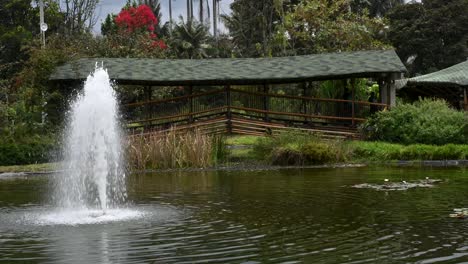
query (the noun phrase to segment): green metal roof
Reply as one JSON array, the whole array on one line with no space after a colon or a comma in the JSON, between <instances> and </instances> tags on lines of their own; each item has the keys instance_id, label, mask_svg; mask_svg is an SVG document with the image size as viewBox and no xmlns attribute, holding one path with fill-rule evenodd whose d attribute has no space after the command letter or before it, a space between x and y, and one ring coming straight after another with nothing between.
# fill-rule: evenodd
<instances>
[{"instance_id":1,"label":"green metal roof","mask_svg":"<svg viewBox=\"0 0 468 264\"><path fill-rule=\"evenodd\" d=\"M356 77L378 77L389 74L406 72L406 68L393 50L381 51L369 51L330 53L300 56L265 58L211 59L189 60L149 59L121 58L86 58L71 62L57 68L49 79L53 81L84 80L95 67L96 63L102 63L109 73L110 77L120 83L158 85L211 84L240 84L296 82L310 80L334 79Z\"/></svg>"},{"instance_id":2,"label":"green metal roof","mask_svg":"<svg viewBox=\"0 0 468 264\"><path fill-rule=\"evenodd\" d=\"M468 86L468 61L463 62L442 70L428 74L411 78L405 81L407 86L422 86L426 85L439 86L446 86L451 87L455 86L466 87Z\"/></svg>"}]
</instances>

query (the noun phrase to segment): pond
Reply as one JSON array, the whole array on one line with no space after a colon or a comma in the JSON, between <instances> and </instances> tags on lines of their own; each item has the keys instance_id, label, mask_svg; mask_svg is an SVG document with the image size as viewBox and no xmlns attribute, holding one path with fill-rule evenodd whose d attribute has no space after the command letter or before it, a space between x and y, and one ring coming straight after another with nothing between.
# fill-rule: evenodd
<instances>
[{"instance_id":1,"label":"pond","mask_svg":"<svg viewBox=\"0 0 468 264\"><path fill-rule=\"evenodd\" d=\"M71 225L59 224L45 224L34 220L49 209L48 195L51 176L43 175L14 177L0 176L0 262L55 263L377 263L453 263L468 262L468 219L457 219L448 217L453 209L468 206L468 171L462 168L443 169L439 168L371 168L238 170L167 172L133 175L128 180L130 207L143 213L145 217L115 222ZM386 191L352 188L352 184L381 183L387 178L391 182L421 180L427 177L443 181L432 188L416 188L403 191Z\"/></svg>"}]
</instances>

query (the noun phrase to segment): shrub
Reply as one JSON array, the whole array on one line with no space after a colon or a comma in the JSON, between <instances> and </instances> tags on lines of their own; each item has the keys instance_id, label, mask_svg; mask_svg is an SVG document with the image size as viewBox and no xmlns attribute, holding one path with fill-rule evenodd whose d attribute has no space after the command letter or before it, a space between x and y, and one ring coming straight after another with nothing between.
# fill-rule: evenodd
<instances>
[{"instance_id":1,"label":"shrub","mask_svg":"<svg viewBox=\"0 0 468 264\"><path fill-rule=\"evenodd\" d=\"M297 166L304 165L304 157L302 153L296 149L284 147L281 147L274 149L271 155L271 165L286 166Z\"/></svg>"},{"instance_id":2,"label":"shrub","mask_svg":"<svg viewBox=\"0 0 468 264\"><path fill-rule=\"evenodd\" d=\"M272 158L273 151L281 147L287 147L287 149L292 149L299 150L301 146L303 146L310 142L319 140L319 137L315 134L305 132L290 130L292 131L285 131L273 137L259 138L253 148L253 152L255 156L259 159L263 159L268 160Z\"/></svg>"},{"instance_id":3,"label":"shrub","mask_svg":"<svg viewBox=\"0 0 468 264\"><path fill-rule=\"evenodd\" d=\"M419 143L424 144L441 145L451 143L466 143L468 139L467 130L468 126L467 121L467 114L449 107L445 100L422 99L412 104L402 104L395 107L388 111L379 112L368 120L362 127L362 132L366 135L368 139L407 144L412 144Z\"/></svg>"},{"instance_id":4,"label":"shrub","mask_svg":"<svg viewBox=\"0 0 468 264\"><path fill-rule=\"evenodd\" d=\"M273 165L294 166L324 164L333 162L344 161L349 150L337 141L325 140L321 139L320 135L308 132L294 131L285 131L274 137L263 138L259 138L253 148L254 153L257 158L269 161Z\"/></svg>"},{"instance_id":5,"label":"shrub","mask_svg":"<svg viewBox=\"0 0 468 264\"><path fill-rule=\"evenodd\" d=\"M304 158L305 164L324 164L333 162L337 161L336 152L331 146L325 143L314 142L310 142L301 147L301 152Z\"/></svg>"},{"instance_id":6,"label":"shrub","mask_svg":"<svg viewBox=\"0 0 468 264\"><path fill-rule=\"evenodd\" d=\"M58 148L57 144L53 140L44 138L32 138L22 142L18 142L8 141L0 142L0 166L13 165L19 165L41 163L49 162L51 157L57 152Z\"/></svg>"}]
</instances>

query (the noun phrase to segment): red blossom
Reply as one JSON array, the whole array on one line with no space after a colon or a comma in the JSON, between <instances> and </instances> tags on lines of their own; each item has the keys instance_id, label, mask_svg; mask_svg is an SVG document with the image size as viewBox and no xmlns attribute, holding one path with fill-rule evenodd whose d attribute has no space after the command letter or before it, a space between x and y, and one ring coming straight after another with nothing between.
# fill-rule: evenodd
<instances>
[{"instance_id":1,"label":"red blossom","mask_svg":"<svg viewBox=\"0 0 468 264\"><path fill-rule=\"evenodd\" d=\"M162 49L166 49L167 47L167 46L164 41L160 40L156 40L152 42L151 47L156 48Z\"/></svg>"},{"instance_id":2,"label":"red blossom","mask_svg":"<svg viewBox=\"0 0 468 264\"><path fill-rule=\"evenodd\" d=\"M121 33L133 34L136 33L147 33L144 35L148 38L147 47L152 49L157 48L166 50L167 46L163 40L158 40L157 36L154 32L156 25L157 27L158 21L149 6L145 5L141 5L137 7L130 7L122 10L118 15L115 20L116 23Z\"/></svg>"},{"instance_id":3,"label":"red blossom","mask_svg":"<svg viewBox=\"0 0 468 264\"><path fill-rule=\"evenodd\" d=\"M125 30L130 33L137 31L144 31L153 32L158 22L150 7L146 5L141 5L137 7L130 7L121 11L116 18L115 21L118 27Z\"/></svg>"}]
</instances>

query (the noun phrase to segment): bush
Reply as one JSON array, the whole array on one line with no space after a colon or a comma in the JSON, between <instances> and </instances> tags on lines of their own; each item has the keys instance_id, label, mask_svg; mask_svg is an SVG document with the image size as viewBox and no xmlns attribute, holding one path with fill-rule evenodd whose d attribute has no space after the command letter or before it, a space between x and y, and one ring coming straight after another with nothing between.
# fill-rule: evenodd
<instances>
[{"instance_id":1,"label":"bush","mask_svg":"<svg viewBox=\"0 0 468 264\"><path fill-rule=\"evenodd\" d=\"M325 143L310 142L305 145L301 147L301 152L304 158L305 164L324 164L333 162L337 161L336 158L336 151L329 145Z\"/></svg>"},{"instance_id":2,"label":"bush","mask_svg":"<svg viewBox=\"0 0 468 264\"><path fill-rule=\"evenodd\" d=\"M468 139L467 130L468 129L467 114L463 112L450 108L446 102L442 100L422 99L412 104L402 104L395 107L388 111L379 112L375 115L367 120L361 129L368 139L375 140L406 144L414 144L418 143L422 144L441 145L450 143L459 144L466 143Z\"/></svg>"},{"instance_id":3,"label":"bush","mask_svg":"<svg viewBox=\"0 0 468 264\"><path fill-rule=\"evenodd\" d=\"M272 154L271 155L271 165L286 166L299 166L304 165L304 157L301 152L295 149L291 148L284 147L280 147L278 148L273 150Z\"/></svg>"},{"instance_id":4,"label":"bush","mask_svg":"<svg viewBox=\"0 0 468 264\"><path fill-rule=\"evenodd\" d=\"M57 152L58 148L57 144L49 139L40 138L36 139L31 139L26 142L22 142L18 143L14 142L0 142L0 166L15 165L19 165L41 163L49 162L51 157Z\"/></svg>"},{"instance_id":5,"label":"bush","mask_svg":"<svg viewBox=\"0 0 468 264\"><path fill-rule=\"evenodd\" d=\"M253 152L255 156L259 159L270 160L274 151L282 147L286 149L293 149L299 151L300 147L305 145L311 142L317 142L320 138L316 135L311 133L296 131L285 131L273 137L259 138L253 148Z\"/></svg>"},{"instance_id":6,"label":"bush","mask_svg":"<svg viewBox=\"0 0 468 264\"><path fill-rule=\"evenodd\" d=\"M253 150L256 157L267 161L273 165L288 166L313 165L331 163L345 160L347 149L343 147L337 142L328 140L328 141L321 139L319 135L308 132L289 131L285 131L274 137L263 138L259 138L254 146Z\"/></svg>"}]
</instances>

